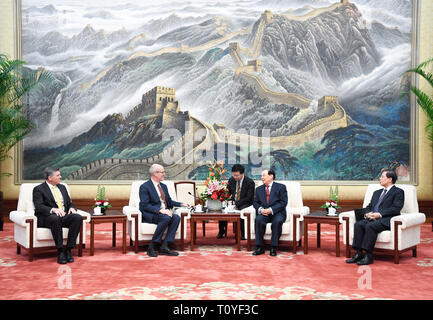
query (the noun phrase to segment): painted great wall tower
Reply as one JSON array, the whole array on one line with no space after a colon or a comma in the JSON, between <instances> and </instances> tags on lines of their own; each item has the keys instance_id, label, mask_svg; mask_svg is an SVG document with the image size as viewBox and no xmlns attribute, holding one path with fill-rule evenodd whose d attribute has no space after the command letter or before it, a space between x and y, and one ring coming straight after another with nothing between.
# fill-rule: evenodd
<instances>
[{"instance_id":1,"label":"painted great wall tower","mask_svg":"<svg viewBox=\"0 0 433 320\"><path fill-rule=\"evenodd\" d=\"M149 178L148 169L154 163L165 164L166 178L172 180L179 180L186 179L191 171L204 164L192 160L198 158L197 154L214 147L214 143L227 143L239 146L241 141L249 141L250 144L263 145L263 138L250 136L244 133L238 133L223 125L211 124L193 117L186 111L181 111L179 102L175 99L175 89L158 86L143 94L141 102L133 108L126 117L127 122L145 116L158 117L160 129L179 129L182 133L182 137L168 144L162 152L143 159L121 159L113 158L96 160L70 174L67 179L74 180L133 180ZM238 42L230 42L227 50L236 66L234 73L234 80L244 82L254 89L260 97L268 99L271 103L295 106L299 109L311 108L313 101L299 94L287 92L276 92L266 86L260 78L263 66L260 58L264 31L266 25L274 21L275 15L267 9L261 16L254 34L251 48L243 48ZM337 96L322 96L317 103L317 114L324 115L311 122L306 123L293 134L284 136L272 136L268 138L272 149L285 149L292 146L302 146L305 142L319 140L327 131L348 126L346 110L340 105ZM242 30L218 40L214 40L199 47L166 48L152 53L135 53L130 59L137 56L152 56L168 52L193 52L210 48L218 43L222 43L239 34L252 33L252 30ZM308 19L325 11L334 9L339 6L347 4L348 0L343 0L327 8L318 9L303 16L289 17L298 20ZM205 132L200 141L190 141L198 130ZM169 164L164 163L164 159L173 159L174 154L176 160ZM92 81L97 81L98 77Z\"/></svg>"}]
</instances>

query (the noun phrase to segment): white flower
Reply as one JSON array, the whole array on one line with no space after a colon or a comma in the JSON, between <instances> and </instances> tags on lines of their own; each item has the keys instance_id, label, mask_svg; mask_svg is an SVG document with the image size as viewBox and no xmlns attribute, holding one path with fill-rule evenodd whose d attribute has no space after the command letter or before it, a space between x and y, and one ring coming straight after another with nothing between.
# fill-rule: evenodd
<instances>
[{"instance_id":1,"label":"white flower","mask_svg":"<svg viewBox=\"0 0 433 320\"><path fill-rule=\"evenodd\" d=\"M109 205L109 202L105 201L107 202L103 202L105 203L102 205L107 206Z\"/></svg>"}]
</instances>

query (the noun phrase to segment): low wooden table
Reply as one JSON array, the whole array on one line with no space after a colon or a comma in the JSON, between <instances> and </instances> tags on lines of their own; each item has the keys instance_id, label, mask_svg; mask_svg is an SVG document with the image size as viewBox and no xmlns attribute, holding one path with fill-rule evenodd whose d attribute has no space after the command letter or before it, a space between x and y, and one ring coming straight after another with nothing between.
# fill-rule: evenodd
<instances>
[{"instance_id":1,"label":"low wooden table","mask_svg":"<svg viewBox=\"0 0 433 320\"><path fill-rule=\"evenodd\" d=\"M216 212L196 213L191 213L190 226L190 232L191 236L190 243L190 250L192 251L194 250L194 246L196 239L196 223L201 221L214 220L219 221L236 222L237 226L236 239L237 246L237 250L240 251L241 236L240 227L240 213L226 213ZM250 241L250 236L251 232L250 227L250 213L244 213L247 217L247 250L249 251L251 250Z\"/></svg>"},{"instance_id":2,"label":"low wooden table","mask_svg":"<svg viewBox=\"0 0 433 320\"><path fill-rule=\"evenodd\" d=\"M122 253L126 255L126 230L127 216L123 214L117 210L108 210L102 215L97 215L91 214L90 227L91 225L90 240L90 256L94 256L94 248L95 228L95 224L112 223L112 246L116 248L116 223L122 223Z\"/></svg>"},{"instance_id":3,"label":"low wooden table","mask_svg":"<svg viewBox=\"0 0 433 320\"><path fill-rule=\"evenodd\" d=\"M339 257L340 255L340 234L339 230L340 224L338 215L336 216L328 216L326 212L318 211L304 216L304 254L308 254L308 224L317 223L317 246L319 249L321 245L320 242L321 224L326 224L335 225L336 241L336 256Z\"/></svg>"}]
</instances>

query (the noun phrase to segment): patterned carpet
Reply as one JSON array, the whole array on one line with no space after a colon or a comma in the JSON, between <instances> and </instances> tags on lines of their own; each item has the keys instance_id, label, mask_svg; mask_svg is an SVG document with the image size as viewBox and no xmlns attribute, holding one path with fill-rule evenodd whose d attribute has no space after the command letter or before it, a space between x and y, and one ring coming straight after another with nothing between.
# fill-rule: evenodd
<instances>
[{"instance_id":1,"label":"patterned carpet","mask_svg":"<svg viewBox=\"0 0 433 320\"><path fill-rule=\"evenodd\" d=\"M188 247L177 257L160 256L156 258L149 258L142 247L137 255L129 246L126 254L121 253L119 230L116 249L111 247L111 225L98 225L96 229L95 256L89 256L89 245L85 248L83 257L79 258L74 251L75 262L67 265L56 264L56 251L44 251L36 255L34 262L28 262L28 255L24 249L21 255L16 255L16 247L13 237L13 224L7 223L4 231L0 233L0 299L42 299L95 300L118 299L175 300L324 300L328 299L347 300L386 299L433 299L433 234L430 223L422 226L422 240L418 250L418 257L413 258L411 252L402 253L399 266L394 264L392 254L375 255L374 265L361 267L345 263L345 248L341 241L341 257L335 257L334 227L322 225L322 246L318 249L315 244L316 234L314 226L309 227L309 254L304 256L302 246L295 255L285 249L279 251L278 257L270 257L269 253L256 257L246 250L245 240L240 252L236 251L233 234L229 232L229 238L216 240L217 226L214 222L206 225L206 238L202 237L199 229L196 249L191 252Z\"/></svg>"}]
</instances>

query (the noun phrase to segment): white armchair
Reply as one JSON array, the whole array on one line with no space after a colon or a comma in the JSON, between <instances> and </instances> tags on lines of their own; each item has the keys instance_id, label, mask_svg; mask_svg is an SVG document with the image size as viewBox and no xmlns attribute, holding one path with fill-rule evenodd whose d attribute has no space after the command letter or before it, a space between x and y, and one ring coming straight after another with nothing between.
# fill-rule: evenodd
<instances>
[{"instance_id":1,"label":"white armchair","mask_svg":"<svg viewBox=\"0 0 433 320\"><path fill-rule=\"evenodd\" d=\"M135 252L138 253L138 246L140 241L145 241L150 242L156 229L157 224L147 223L142 221L142 215L139 209L140 198L139 195L139 188L145 181L134 181L131 186L129 205L123 207L123 212L127 217L128 222L127 225L128 233L130 237L130 244L135 246ZM180 241L180 249L184 251L184 243L186 236L186 219L190 219L190 210L187 208L178 208L173 212L181 217L180 226L176 232L175 237L175 243ZM177 198L175 190L174 182L165 180L162 182L167 186L170 197L177 202Z\"/></svg>"},{"instance_id":2,"label":"white armchair","mask_svg":"<svg viewBox=\"0 0 433 320\"><path fill-rule=\"evenodd\" d=\"M55 244L52 235L51 230L48 228L37 227L37 219L33 202L33 188L39 184L37 183L23 183L20 188L17 210L10 212L9 218L14 224L14 239L17 244L17 254L21 254L21 248L25 248L28 252L29 256L29 262L33 261L35 249L40 248L55 248ZM86 223L90 221L90 214L81 210L77 210L77 213L83 216L83 221L80 232L77 238L78 248L78 255L82 257L82 248L85 243L86 227ZM66 245L68 232L68 228L63 228L63 235L64 245ZM62 183L66 188L70 194L67 184Z\"/></svg>"},{"instance_id":3,"label":"white armchair","mask_svg":"<svg viewBox=\"0 0 433 320\"><path fill-rule=\"evenodd\" d=\"M413 257L416 257L416 247L420 242L420 227L425 221L425 214L419 212L416 189L413 185L395 185L404 190L405 198L405 202L400 215L393 217L390 222L391 230L384 231L379 233L375 246L375 250L380 251L382 250L387 251L391 250L394 254L394 263L399 264L399 255L405 251L412 250ZM351 254L350 252L354 234L354 225L356 221L354 210L340 213L339 219L343 226L343 241L346 246L346 257L350 258ZM365 208L370 202L372 196L375 191L381 188L380 184L369 184L364 199L363 207Z\"/></svg>"},{"instance_id":4,"label":"white armchair","mask_svg":"<svg viewBox=\"0 0 433 320\"><path fill-rule=\"evenodd\" d=\"M288 202L286 209L287 211L286 220L283 224L282 228L282 232L279 243L283 244L291 242L292 246L292 251L296 254L297 243L302 239L303 233L303 216L310 213L309 207L304 206L302 196L300 182L288 181L286 182L280 182L287 186ZM250 212L250 238L255 240L255 222L256 212L253 206L248 207L241 211L241 217L245 217L244 212ZM265 242L270 242L272 233L271 228L271 223L267 223L266 230L264 237Z\"/></svg>"}]
</instances>

